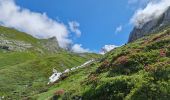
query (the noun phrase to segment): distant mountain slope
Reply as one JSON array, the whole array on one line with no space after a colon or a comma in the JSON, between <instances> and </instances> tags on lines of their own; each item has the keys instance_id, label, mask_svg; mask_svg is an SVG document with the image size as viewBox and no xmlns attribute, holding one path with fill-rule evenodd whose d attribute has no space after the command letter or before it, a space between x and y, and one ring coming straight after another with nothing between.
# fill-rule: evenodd
<instances>
[{"instance_id":1,"label":"distant mountain slope","mask_svg":"<svg viewBox=\"0 0 170 100\"><path fill-rule=\"evenodd\" d=\"M53 98L53 99L57 99L70 100L70 99L77 100L81 99L86 100L169 100L170 96L170 28L166 28L159 31L146 37L144 37L138 40L123 46L115 49L105 55L100 62L97 62L85 68L69 74L69 77L55 84L47 91L43 93L33 96L32 98L40 100L45 99L49 100Z\"/></svg>"},{"instance_id":2,"label":"distant mountain slope","mask_svg":"<svg viewBox=\"0 0 170 100\"><path fill-rule=\"evenodd\" d=\"M39 53L43 53L48 52L55 53L62 49L59 47L57 39L54 37L47 39L39 39L32 37L32 36L22 32L17 31L17 30L1 26L0 27L0 49L5 49L9 51L33 51Z\"/></svg>"},{"instance_id":3,"label":"distant mountain slope","mask_svg":"<svg viewBox=\"0 0 170 100\"><path fill-rule=\"evenodd\" d=\"M157 33L155 32L165 27L170 26L170 7L157 19L153 19L150 21L144 24L143 26L139 27L135 27L131 33L129 37L129 38L128 42L132 42L140 38L153 33Z\"/></svg>"},{"instance_id":4,"label":"distant mountain slope","mask_svg":"<svg viewBox=\"0 0 170 100\"><path fill-rule=\"evenodd\" d=\"M0 27L0 100L18 100L29 99L29 97L46 91L51 87L47 85L47 84L52 73L52 69L54 68L61 72L69 68L71 68L80 65L85 62L93 58L98 58L101 56L97 54L88 53L80 54L72 53L68 51L61 49L58 45L57 39L54 37L47 39L38 39L31 36L25 33L9 28L1 26Z\"/></svg>"}]
</instances>

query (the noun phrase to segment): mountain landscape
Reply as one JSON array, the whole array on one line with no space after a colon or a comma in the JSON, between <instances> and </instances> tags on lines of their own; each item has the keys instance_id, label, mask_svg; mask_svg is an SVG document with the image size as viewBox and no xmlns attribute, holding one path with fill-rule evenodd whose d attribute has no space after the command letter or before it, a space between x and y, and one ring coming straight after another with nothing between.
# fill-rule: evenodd
<instances>
[{"instance_id":1,"label":"mountain landscape","mask_svg":"<svg viewBox=\"0 0 170 100\"><path fill-rule=\"evenodd\" d=\"M140 25L134 27L131 33L130 33L128 42L121 46L109 45L105 45L99 53L94 53L86 49L80 48L81 45L74 46L76 50L82 52L75 52L70 42L69 48L64 48L60 45L62 44L61 39L56 36L52 36L47 38L38 38L35 36L16 28L7 27L7 25L1 25L1 19L0 22L0 100L169 100L170 98L170 7L168 7L159 17L153 18L145 23L141 22ZM81 34L80 30L78 30L79 24L74 21L72 30ZM48 21L52 23L52 20Z\"/></svg>"},{"instance_id":2,"label":"mountain landscape","mask_svg":"<svg viewBox=\"0 0 170 100\"><path fill-rule=\"evenodd\" d=\"M139 39L125 45L117 48L107 53L102 57L100 61L94 63L84 68L71 73L69 73L69 77L59 82L51 87L48 91L34 96L35 98L42 99L47 99L51 98L54 99L59 98L65 100L71 100L69 99L78 100L82 99L85 100L89 100L93 98L93 100L145 100L143 99L152 100L168 100L170 97L170 80L169 82L170 76L170 26L165 27L160 29Z\"/></svg>"},{"instance_id":3,"label":"mountain landscape","mask_svg":"<svg viewBox=\"0 0 170 100\"><path fill-rule=\"evenodd\" d=\"M49 79L48 79L52 73L52 69L54 68L58 70L59 71L64 71L65 69L80 65L86 61L91 59L100 57L100 55L94 54L77 54L66 51L60 48L59 47L56 38L42 39L37 39L25 33L17 31L17 30L9 28L3 27L1 25L0 30L0 42L1 40L0 49L0 81L0 95L5 97L5 99L20 99L29 96L34 95L46 90L49 86L47 86Z\"/></svg>"}]
</instances>

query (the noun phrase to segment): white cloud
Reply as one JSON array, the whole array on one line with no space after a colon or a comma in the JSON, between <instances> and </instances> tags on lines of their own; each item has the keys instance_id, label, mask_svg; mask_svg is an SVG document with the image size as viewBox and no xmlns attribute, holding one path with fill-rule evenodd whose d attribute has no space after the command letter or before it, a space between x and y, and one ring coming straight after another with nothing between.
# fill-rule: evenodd
<instances>
[{"instance_id":1,"label":"white cloud","mask_svg":"<svg viewBox=\"0 0 170 100\"><path fill-rule=\"evenodd\" d=\"M69 44L73 42L69 39L68 40L69 33L66 26L62 23L60 23L56 21L49 18L45 13L43 14L35 12L33 12L27 9L21 8L21 7L16 5L14 1L15 0L0 0L0 21L1 25L7 26L8 27L12 27L17 29L21 31L23 31L32 35L39 38L48 38L53 36L57 36L56 37L58 40L60 47L65 48Z\"/></svg>"},{"instance_id":2,"label":"white cloud","mask_svg":"<svg viewBox=\"0 0 170 100\"><path fill-rule=\"evenodd\" d=\"M74 32L79 38L81 35L81 31L79 29L80 24L79 23L75 21L71 21L70 23L69 21L69 29L72 31L70 32Z\"/></svg>"},{"instance_id":3,"label":"white cloud","mask_svg":"<svg viewBox=\"0 0 170 100\"><path fill-rule=\"evenodd\" d=\"M117 47L118 47L120 46L112 45L104 45L106 46L102 47L102 49L100 53L100 54L104 54L112 50Z\"/></svg>"},{"instance_id":4,"label":"white cloud","mask_svg":"<svg viewBox=\"0 0 170 100\"><path fill-rule=\"evenodd\" d=\"M159 18L167 9L170 5L170 0L151 0L144 9L138 9L133 16L131 20L131 24L132 22L136 27L140 27L142 26L147 22L153 19Z\"/></svg>"},{"instance_id":5,"label":"white cloud","mask_svg":"<svg viewBox=\"0 0 170 100\"><path fill-rule=\"evenodd\" d=\"M76 53L81 53L90 52L90 50L88 49L84 49L82 46L82 44L75 44L73 45L71 50Z\"/></svg>"},{"instance_id":6,"label":"white cloud","mask_svg":"<svg viewBox=\"0 0 170 100\"><path fill-rule=\"evenodd\" d=\"M115 33L117 33L121 32L123 27L121 25L117 27L115 31Z\"/></svg>"}]
</instances>

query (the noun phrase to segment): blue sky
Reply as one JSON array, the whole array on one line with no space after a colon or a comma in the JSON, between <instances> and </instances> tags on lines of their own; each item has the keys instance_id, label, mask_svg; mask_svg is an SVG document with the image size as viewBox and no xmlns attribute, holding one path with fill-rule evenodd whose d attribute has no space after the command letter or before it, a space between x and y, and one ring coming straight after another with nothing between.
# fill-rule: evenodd
<instances>
[{"instance_id":1,"label":"blue sky","mask_svg":"<svg viewBox=\"0 0 170 100\"><path fill-rule=\"evenodd\" d=\"M75 31L71 31L69 30L69 37L73 44L80 44L85 48L98 52L105 45L114 45L118 46L126 43L128 39L130 31L132 30L133 26L133 25L129 23L135 11L139 8L144 6L148 0L142 0L142 2L139 0L15 0L16 5L13 5L16 6L21 7L21 9L16 8L15 6L16 12L12 15L17 15L17 16L21 15L28 16L31 18L36 19L36 15L39 18L44 20L39 21L41 22L45 21L44 18L43 19L41 15L34 14L35 16L32 16L31 12L36 12L41 14L45 13L47 17L58 22L57 24L60 23L60 28L63 32L64 28L62 27L62 23L69 29L69 22L76 22L77 27L76 25L77 30L75 30L82 34L80 35L82 36L76 36ZM31 21L34 23L34 20L25 19L21 20L18 18L19 22L18 23L14 25L10 27L15 27L20 24L20 21L23 21L23 22L20 26L24 25L23 23L28 23ZM30 32L31 33L33 29L28 30L23 28L29 27L30 29L29 25L25 27L19 27L20 30L26 30L26 32ZM27 10L23 11L19 11L23 9L29 9L29 13ZM65 32L64 34L65 38L67 36L67 32ZM49 19L47 22L51 25ZM2 1L4 4L5 6L5 2ZM18 17L16 17L12 18L14 19ZM26 22L22 20L27 20ZM11 1L13 0L9 0L7 1ZM23 14L26 13L26 15Z\"/></svg>"}]
</instances>

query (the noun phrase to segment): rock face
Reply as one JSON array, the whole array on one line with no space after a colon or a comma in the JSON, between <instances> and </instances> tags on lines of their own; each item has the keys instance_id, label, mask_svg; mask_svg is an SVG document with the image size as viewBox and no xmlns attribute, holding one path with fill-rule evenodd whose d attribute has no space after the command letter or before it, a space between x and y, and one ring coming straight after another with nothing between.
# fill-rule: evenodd
<instances>
[{"instance_id":1,"label":"rock face","mask_svg":"<svg viewBox=\"0 0 170 100\"><path fill-rule=\"evenodd\" d=\"M3 52L10 51L28 52L45 53L57 53L62 50L59 46L58 41L56 37L54 37L47 39L39 39L32 36L26 33L18 31L18 30L11 28L10 28L3 26L0 25L0 51L2 50Z\"/></svg>"},{"instance_id":2,"label":"rock face","mask_svg":"<svg viewBox=\"0 0 170 100\"><path fill-rule=\"evenodd\" d=\"M32 47L33 46L29 43L26 43L22 41L12 40L8 40L1 37L0 40L0 49L2 49L10 51L24 51Z\"/></svg>"},{"instance_id":3,"label":"rock face","mask_svg":"<svg viewBox=\"0 0 170 100\"><path fill-rule=\"evenodd\" d=\"M31 39L30 41L26 41L18 39L12 38L12 34L13 36L12 32L9 36L9 33L7 36L5 33L1 33L0 31L0 50L11 51L17 51L21 52L26 51L30 51L34 50L39 52L40 53L48 52L49 53L55 53L59 52L61 48L60 48L56 37L54 37L47 39L36 39L37 42L31 42ZM26 37L28 35L24 35L26 36L23 38L28 39L30 38ZM8 30L7 28L6 30ZM23 32L22 34L24 34ZM19 35L18 36L19 38Z\"/></svg>"},{"instance_id":4,"label":"rock face","mask_svg":"<svg viewBox=\"0 0 170 100\"><path fill-rule=\"evenodd\" d=\"M53 37L48 39L44 42L43 43L43 47L48 51L52 53L55 53L59 51L60 49L57 38L55 37Z\"/></svg>"},{"instance_id":5,"label":"rock face","mask_svg":"<svg viewBox=\"0 0 170 100\"><path fill-rule=\"evenodd\" d=\"M163 15L161 15L158 19L154 19L146 23L141 27L140 28L136 27L134 28L130 34L129 38L128 43L131 42L132 42L144 36L151 34L156 31L159 30L159 29L167 26L170 25L170 6Z\"/></svg>"}]
</instances>

